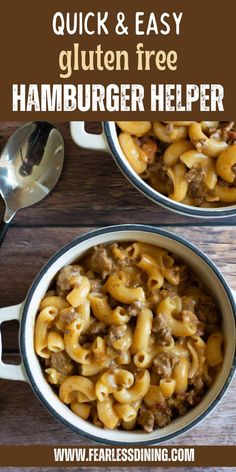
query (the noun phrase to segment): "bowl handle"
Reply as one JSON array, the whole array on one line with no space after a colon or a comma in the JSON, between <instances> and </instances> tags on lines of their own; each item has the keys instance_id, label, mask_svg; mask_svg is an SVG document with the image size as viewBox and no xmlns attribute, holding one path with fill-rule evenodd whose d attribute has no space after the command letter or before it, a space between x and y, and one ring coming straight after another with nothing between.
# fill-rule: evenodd
<instances>
[{"instance_id":1,"label":"bowl handle","mask_svg":"<svg viewBox=\"0 0 236 472\"><path fill-rule=\"evenodd\" d=\"M27 377L24 371L23 364L17 365L5 364L2 360L2 345L1 328L1 324L6 321L16 320L20 322L22 304L21 304L10 307L2 308L0 310L0 379L7 379L12 380L27 381Z\"/></svg>"},{"instance_id":2,"label":"bowl handle","mask_svg":"<svg viewBox=\"0 0 236 472\"><path fill-rule=\"evenodd\" d=\"M107 142L106 136L104 131L100 134L95 134L87 133L85 129L85 121L71 121L70 124L70 129L72 138L77 145L82 148L90 149L94 149L100 151L110 152Z\"/></svg>"}]
</instances>

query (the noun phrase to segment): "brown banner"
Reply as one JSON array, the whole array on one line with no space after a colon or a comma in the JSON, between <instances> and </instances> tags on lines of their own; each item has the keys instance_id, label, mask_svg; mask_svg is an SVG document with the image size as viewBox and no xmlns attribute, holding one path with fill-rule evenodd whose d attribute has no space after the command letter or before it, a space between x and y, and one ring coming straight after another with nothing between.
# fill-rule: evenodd
<instances>
[{"instance_id":1,"label":"brown banner","mask_svg":"<svg viewBox=\"0 0 236 472\"><path fill-rule=\"evenodd\" d=\"M157 447L124 447L82 446L78 447L74 446L67 447L63 446L0 446L0 467L82 467L118 467L122 466L129 467L168 467L172 466L177 467L232 467L236 466L236 446L195 446L173 447L167 446Z\"/></svg>"},{"instance_id":2,"label":"brown banner","mask_svg":"<svg viewBox=\"0 0 236 472\"><path fill-rule=\"evenodd\" d=\"M0 111L0 120L50 119L54 120L175 119L177 115L182 119L228 119L235 115L236 101L236 92L233 68L232 38L235 25L236 2L229 0L217 8L215 0L192 2L184 0L165 0L157 2L153 0L136 0L132 7L127 0L112 1L100 0L96 2L59 0L55 2L42 2L37 5L30 0L9 0L1 6L1 21L0 36L1 46ZM125 14L124 27L128 27L128 34L118 34L122 29L116 30L120 12ZM128 70L125 70L125 56L118 58L116 53L114 58L111 52L126 51L128 56ZM133 110L137 93L144 110ZM66 13L70 13L70 35L66 30ZM58 33L63 18L64 36ZM89 106L89 94L95 99L95 104ZM147 68L149 63L150 70L138 70L138 58L142 68ZM84 67L82 63L83 51L87 53ZM94 84L97 90L80 86ZM117 105L120 110L125 106L130 111L116 111ZM86 106L82 107L84 97L87 93ZM77 25L74 24L74 13L77 13ZM83 70L87 62L91 70ZM95 34L84 33L86 29ZM53 18L55 23L55 33L53 29ZM99 22L98 11L102 16ZM59 16L53 17L58 12Z\"/></svg>"}]
</instances>

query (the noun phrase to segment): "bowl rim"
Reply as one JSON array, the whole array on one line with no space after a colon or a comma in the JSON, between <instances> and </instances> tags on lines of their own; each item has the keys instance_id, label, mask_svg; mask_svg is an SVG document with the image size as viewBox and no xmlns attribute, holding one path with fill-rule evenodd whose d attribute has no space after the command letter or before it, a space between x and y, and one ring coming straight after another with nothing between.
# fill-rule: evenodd
<instances>
[{"instance_id":1,"label":"bowl rim","mask_svg":"<svg viewBox=\"0 0 236 472\"><path fill-rule=\"evenodd\" d=\"M216 210L213 208L209 209L184 205L169 198L164 196L159 192L155 190L149 185L144 183L142 179L132 172L122 159L115 144L112 136L111 125L115 123L114 121L104 121L103 126L106 137L114 159L119 168L129 181L143 194L155 203L176 213L187 216L198 218L222 218L231 217L236 215L236 202L233 209L231 206L220 208Z\"/></svg>"},{"instance_id":2,"label":"bowl rim","mask_svg":"<svg viewBox=\"0 0 236 472\"><path fill-rule=\"evenodd\" d=\"M50 258L40 271L34 280L29 290L23 307L22 316L22 320L20 325L19 342L23 364L33 392L47 410L61 423L71 430L90 440L107 445L127 445L131 447L146 445L154 445L163 443L179 436L192 429L211 413L223 397L229 386L233 378L236 368L236 352L235 350L232 365L226 380L214 401L209 405L203 413L190 423L177 431L169 434L163 438L149 439L147 434L147 440L138 440L134 443L130 443L126 441L120 441L100 438L93 434L89 433L78 427L72 424L64 417L55 410L41 392L33 375L30 364L30 360L27 355L26 342L27 344L26 329L26 320L32 297L41 279L46 273L49 268L62 256L71 249L83 242L100 235L118 232L131 231L157 234L161 236L166 237L185 246L199 256L212 270L217 276L227 295L231 306L235 324L236 324L236 300L233 295L232 291L221 272L208 256L194 245L184 238L168 231L169 230L162 229L148 225L136 224L120 224L101 228L93 230L77 238L64 246Z\"/></svg>"}]
</instances>

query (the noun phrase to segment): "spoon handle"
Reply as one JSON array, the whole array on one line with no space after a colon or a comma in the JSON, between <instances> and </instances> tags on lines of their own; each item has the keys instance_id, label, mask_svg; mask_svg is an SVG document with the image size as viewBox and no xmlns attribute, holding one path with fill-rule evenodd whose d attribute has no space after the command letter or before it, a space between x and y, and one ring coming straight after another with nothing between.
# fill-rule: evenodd
<instances>
[{"instance_id":1,"label":"spoon handle","mask_svg":"<svg viewBox=\"0 0 236 472\"><path fill-rule=\"evenodd\" d=\"M7 223L3 220L0 224L0 248L2 244L5 237L10 224L9 222Z\"/></svg>"}]
</instances>

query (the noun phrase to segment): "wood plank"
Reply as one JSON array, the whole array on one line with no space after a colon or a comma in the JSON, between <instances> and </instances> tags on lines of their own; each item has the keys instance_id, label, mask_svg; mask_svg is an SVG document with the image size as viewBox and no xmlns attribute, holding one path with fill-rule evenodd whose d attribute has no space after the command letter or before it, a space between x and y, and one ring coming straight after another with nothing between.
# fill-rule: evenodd
<instances>
[{"instance_id":1,"label":"wood plank","mask_svg":"<svg viewBox=\"0 0 236 472\"><path fill-rule=\"evenodd\" d=\"M197 220L187 217L180 216L164 209L150 201L134 188L120 172L111 156L99 152L80 149L74 144L71 138L68 123L57 123L65 140L65 162L61 177L54 191L45 199L33 207L22 210L16 216L13 224L18 226L27 225L57 225L60 220L65 225L103 225L127 223L170 224L196 224L205 223L203 219ZM8 138L19 125L19 123L0 122L0 152ZM221 222L227 221L231 224L236 224L236 216L227 220L221 220ZM3 211L3 203L0 202L0 215ZM91 128L97 130L97 124Z\"/></svg>"},{"instance_id":2,"label":"wood plank","mask_svg":"<svg viewBox=\"0 0 236 472\"><path fill-rule=\"evenodd\" d=\"M64 245L83 234L92 229L91 227L83 228L26 228L24 229L12 228L3 244L1 251L0 264L0 286L2 289L0 292L0 306L10 306L22 302L24 299L30 286L38 272L51 256ZM220 227L206 228L195 226L193 227L167 227L170 231L182 236L189 240L208 254L221 270L232 289L236 290L236 241L232 240L233 227ZM16 329L17 325L11 325L11 328L4 331L5 348L10 351L17 349Z\"/></svg>"}]
</instances>

